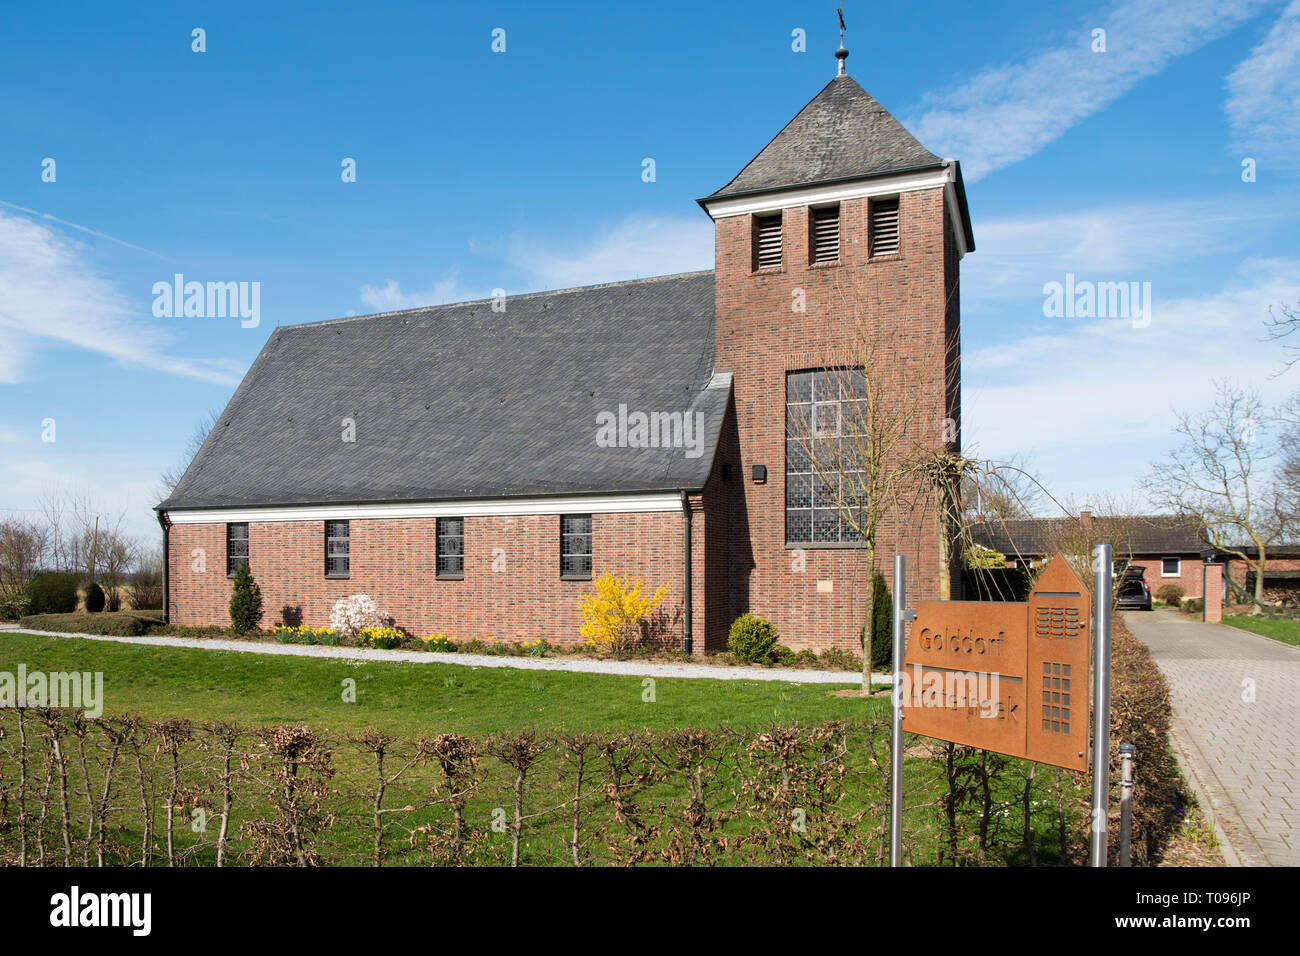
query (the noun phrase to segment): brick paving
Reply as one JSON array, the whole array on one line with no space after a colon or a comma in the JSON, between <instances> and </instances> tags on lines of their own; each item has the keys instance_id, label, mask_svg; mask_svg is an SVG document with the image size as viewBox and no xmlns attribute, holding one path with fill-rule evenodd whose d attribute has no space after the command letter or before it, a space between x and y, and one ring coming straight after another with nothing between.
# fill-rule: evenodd
<instances>
[{"instance_id":1,"label":"brick paving","mask_svg":"<svg viewBox=\"0 0 1300 956\"><path fill-rule=\"evenodd\" d=\"M1243 865L1300 866L1300 649L1223 625L1203 623L1173 611L1150 612L1128 612L1123 616L1131 631L1147 645L1170 685L1174 712L1174 742L1185 772L1192 778L1226 843L1225 858Z\"/></svg>"}]
</instances>

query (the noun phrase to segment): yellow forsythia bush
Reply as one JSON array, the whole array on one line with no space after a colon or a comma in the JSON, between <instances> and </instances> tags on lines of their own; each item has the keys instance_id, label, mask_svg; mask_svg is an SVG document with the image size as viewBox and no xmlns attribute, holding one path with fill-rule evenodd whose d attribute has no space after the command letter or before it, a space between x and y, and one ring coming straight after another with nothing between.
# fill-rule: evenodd
<instances>
[{"instance_id":1,"label":"yellow forsythia bush","mask_svg":"<svg viewBox=\"0 0 1300 956\"><path fill-rule=\"evenodd\" d=\"M584 596L581 606L583 621L580 632L587 645L593 647L613 647L619 645L634 627L639 634L640 624L658 605L668 590L667 586L659 587L652 595L646 596L647 585L641 579L617 578L607 572L594 581L595 593Z\"/></svg>"}]
</instances>

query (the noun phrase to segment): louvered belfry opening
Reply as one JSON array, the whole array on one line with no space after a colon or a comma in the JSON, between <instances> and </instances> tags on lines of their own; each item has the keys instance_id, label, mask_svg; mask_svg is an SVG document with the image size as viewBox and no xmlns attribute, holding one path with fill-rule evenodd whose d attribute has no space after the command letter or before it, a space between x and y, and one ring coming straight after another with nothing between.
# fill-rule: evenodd
<instances>
[{"instance_id":1,"label":"louvered belfry opening","mask_svg":"<svg viewBox=\"0 0 1300 956\"><path fill-rule=\"evenodd\" d=\"M776 213L768 215L755 216L753 225L754 231L754 270L782 266L782 214Z\"/></svg>"},{"instance_id":2,"label":"louvered belfry opening","mask_svg":"<svg viewBox=\"0 0 1300 956\"><path fill-rule=\"evenodd\" d=\"M872 257L899 253L900 232L899 223L899 198L888 198L874 199L870 200L870 253Z\"/></svg>"},{"instance_id":3,"label":"louvered belfry opening","mask_svg":"<svg viewBox=\"0 0 1300 956\"><path fill-rule=\"evenodd\" d=\"M839 261L840 225L840 204L811 209L811 246L812 252L811 261L815 264Z\"/></svg>"}]
</instances>

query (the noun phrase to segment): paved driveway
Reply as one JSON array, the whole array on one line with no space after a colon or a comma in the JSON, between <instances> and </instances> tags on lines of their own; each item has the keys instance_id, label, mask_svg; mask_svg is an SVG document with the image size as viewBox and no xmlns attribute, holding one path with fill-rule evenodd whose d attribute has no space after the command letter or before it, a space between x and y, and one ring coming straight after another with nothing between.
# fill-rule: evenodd
<instances>
[{"instance_id":1,"label":"paved driveway","mask_svg":"<svg viewBox=\"0 0 1300 956\"><path fill-rule=\"evenodd\" d=\"M1194 780L1226 840L1225 858L1243 865L1300 865L1300 649L1222 625L1206 624L1173 611L1161 610L1153 612L1126 612L1123 616L1131 631L1148 646L1170 685L1174 712L1174 742L1184 770Z\"/></svg>"}]
</instances>

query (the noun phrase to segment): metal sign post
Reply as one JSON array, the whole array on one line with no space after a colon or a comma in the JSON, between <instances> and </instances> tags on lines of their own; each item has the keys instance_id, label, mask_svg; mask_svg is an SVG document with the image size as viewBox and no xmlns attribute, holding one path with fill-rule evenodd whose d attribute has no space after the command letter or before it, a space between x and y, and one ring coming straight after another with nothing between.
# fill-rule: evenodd
<instances>
[{"instance_id":1,"label":"metal sign post","mask_svg":"<svg viewBox=\"0 0 1300 956\"><path fill-rule=\"evenodd\" d=\"M1109 716L1110 711L1112 582L1113 570L1111 545L1101 544L1094 550L1094 621L1095 649L1094 659L1092 823L1090 837L1090 866L1104 868L1107 864L1107 851L1109 792Z\"/></svg>"},{"instance_id":2,"label":"metal sign post","mask_svg":"<svg viewBox=\"0 0 1300 956\"><path fill-rule=\"evenodd\" d=\"M892 702L891 730L890 815L890 867L901 867L902 826L903 774L902 685L904 654L904 622L908 618L905 609L905 556L896 554L894 561L893 588Z\"/></svg>"},{"instance_id":3,"label":"metal sign post","mask_svg":"<svg viewBox=\"0 0 1300 956\"><path fill-rule=\"evenodd\" d=\"M1121 833L1119 866L1124 867L1131 867L1131 800L1134 783L1133 778L1133 762L1135 747L1131 744L1121 744L1119 748L1121 760Z\"/></svg>"}]
</instances>

